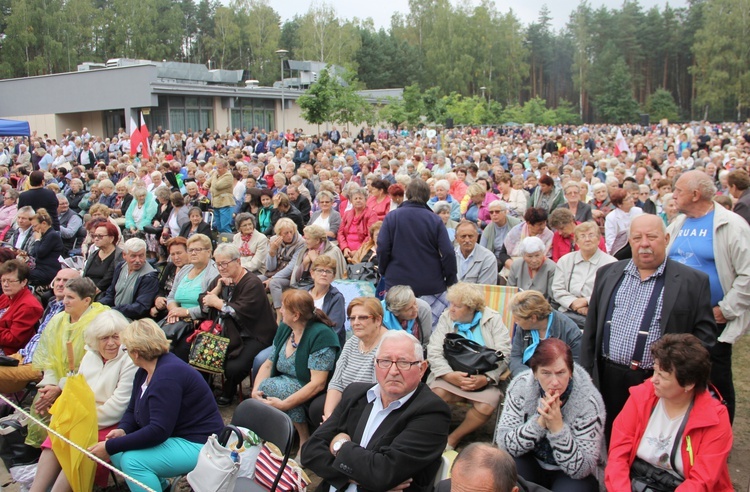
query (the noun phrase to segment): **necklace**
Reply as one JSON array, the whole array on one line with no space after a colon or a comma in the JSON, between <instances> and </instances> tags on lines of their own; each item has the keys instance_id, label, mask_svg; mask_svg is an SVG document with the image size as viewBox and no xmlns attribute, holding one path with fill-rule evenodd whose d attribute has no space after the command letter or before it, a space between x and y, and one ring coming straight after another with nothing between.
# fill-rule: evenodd
<instances>
[{"instance_id":1,"label":"necklace","mask_svg":"<svg viewBox=\"0 0 750 492\"><path fill-rule=\"evenodd\" d=\"M291 344L294 349L298 348L298 343L296 343L295 336L294 332L292 330L291 337Z\"/></svg>"}]
</instances>

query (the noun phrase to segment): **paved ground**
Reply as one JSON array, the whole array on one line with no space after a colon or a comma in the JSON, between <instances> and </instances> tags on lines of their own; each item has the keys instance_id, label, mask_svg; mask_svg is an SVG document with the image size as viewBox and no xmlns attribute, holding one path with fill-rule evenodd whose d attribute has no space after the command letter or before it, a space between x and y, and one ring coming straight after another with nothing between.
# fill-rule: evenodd
<instances>
[{"instance_id":1,"label":"paved ground","mask_svg":"<svg viewBox=\"0 0 750 492\"><path fill-rule=\"evenodd\" d=\"M729 461L730 472L736 491L747 491L750 483L750 340L746 337L739 341L734 348L734 362L735 386L738 392L736 418L734 425L734 445ZM495 422L494 417L491 421L476 433L468 437L467 442L475 441L491 441ZM0 461L0 486L10 482L10 476ZM466 409L459 406L453 413L453 426L458 425ZM221 410L222 415L226 422L230 419L235 406ZM10 484L3 487L3 491L13 492L20 491L20 487L16 484ZM191 491L187 483L180 483L177 489L181 491ZM311 474L313 483L316 487L319 479ZM308 490L314 490L313 486ZM113 487L107 490L115 490Z\"/></svg>"}]
</instances>

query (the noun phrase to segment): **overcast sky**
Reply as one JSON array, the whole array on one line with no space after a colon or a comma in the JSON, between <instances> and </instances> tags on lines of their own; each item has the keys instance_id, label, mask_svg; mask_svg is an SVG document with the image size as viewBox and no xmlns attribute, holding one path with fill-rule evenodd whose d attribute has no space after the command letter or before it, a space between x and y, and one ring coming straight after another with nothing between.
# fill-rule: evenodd
<instances>
[{"instance_id":1,"label":"overcast sky","mask_svg":"<svg viewBox=\"0 0 750 492\"><path fill-rule=\"evenodd\" d=\"M372 18L377 28L383 27L387 29L390 25L391 16L395 12L408 13L408 0L376 0L372 1L325 2L334 6L339 17L350 19L355 17L362 18ZM567 22L570 14L579 4L579 0L526 0L519 2L512 2L496 0L496 8L501 12L507 12L511 7L525 26L537 19L540 8L546 3L551 13L553 28L558 29L563 28ZM281 9L278 4L270 3L280 14L283 21L289 20L298 14L303 15L309 8L311 0L285 0ZM595 9L602 5L612 8L619 8L622 4L622 0L590 0L591 7ZM654 6L662 7L668 3L663 0L640 0L641 5L645 11ZM686 0L673 0L669 2L672 7L681 7L686 5ZM465 0L461 3L477 5L481 2L476 0ZM455 5L457 0L452 0Z\"/></svg>"}]
</instances>

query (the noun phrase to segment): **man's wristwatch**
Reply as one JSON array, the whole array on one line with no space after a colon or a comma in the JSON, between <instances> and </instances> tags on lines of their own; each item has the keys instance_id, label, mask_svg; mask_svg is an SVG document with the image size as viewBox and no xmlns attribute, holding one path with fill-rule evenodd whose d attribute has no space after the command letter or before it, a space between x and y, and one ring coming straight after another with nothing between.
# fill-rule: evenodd
<instances>
[{"instance_id":1,"label":"man's wristwatch","mask_svg":"<svg viewBox=\"0 0 750 492\"><path fill-rule=\"evenodd\" d=\"M487 381L487 386L490 386L494 384L494 381L489 376L485 375L485 377Z\"/></svg>"},{"instance_id":2,"label":"man's wristwatch","mask_svg":"<svg viewBox=\"0 0 750 492\"><path fill-rule=\"evenodd\" d=\"M349 439L345 438L341 438L334 443L332 447L334 456L336 456L341 449L344 443L349 441Z\"/></svg>"}]
</instances>

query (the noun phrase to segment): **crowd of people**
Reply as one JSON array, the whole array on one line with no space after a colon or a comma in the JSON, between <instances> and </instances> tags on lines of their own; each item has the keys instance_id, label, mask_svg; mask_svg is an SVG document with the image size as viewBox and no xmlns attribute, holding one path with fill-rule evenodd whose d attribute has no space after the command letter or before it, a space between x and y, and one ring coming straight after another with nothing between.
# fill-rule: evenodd
<instances>
[{"instance_id":1,"label":"crowd of people","mask_svg":"<svg viewBox=\"0 0 750 492\"><path fill-rule=\"evenodd\" d=\"M455 464L453 490L460 490L462 463L492 458L512 470L509 490L626 490L648 472L700 490L733 490L726 462L731 446L736 397L732 377L732 346L750 325L750 126L664 123L650 127L627 126L463 128L431 132L398 128L305 136L301 131L155 131L147 157L131 146L124 130L109 138L68 130L59 138L35 135L0 142L0 238L0 349L19 365L0 367L0 390L11 394L36 381L33 414L48 423L49 409L62 392L71 367L84 376L96 395L100 442L91 451L157 491L165 488L167 479L190 471L206 438L222 428L219 408L232 405L245 378L250 378L251 396L288 414L299 436L301 461L335 490L431 490L442 451L461 447L499 411L492 446L471 445ZM194 332L205 320L219 322L229 342L220 385L188 365ZM443 348L454 333L503 355L503 363L478 374L454 369ZM31 427L27 443L43 449L33 490L66 490L67 482L43 429ZM510 304L512 327L484 300L483 285L518 287ZM346 278L372 283L378 295L346 301L335 281ZM459 425L450 426L450 404L469 404Z\"/></svg>"}]
</instances>

